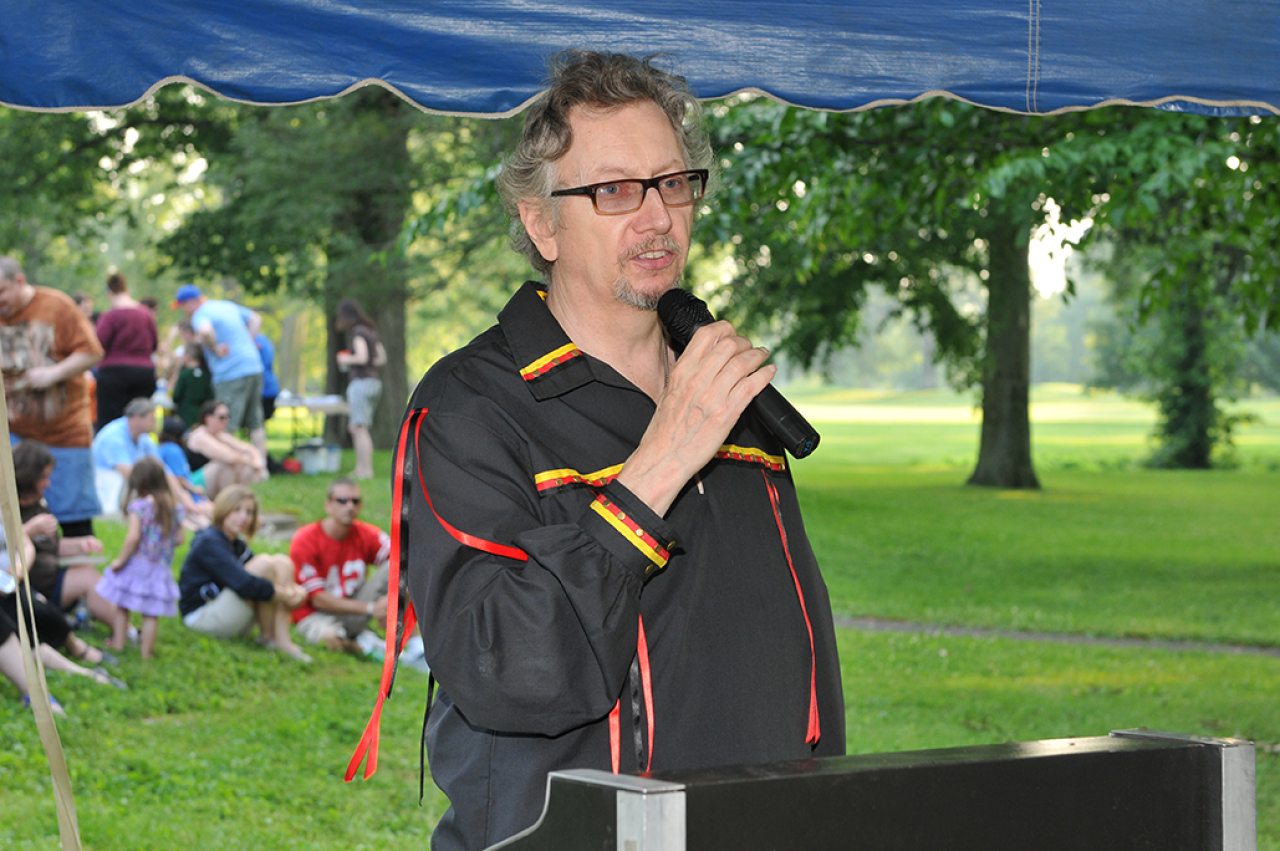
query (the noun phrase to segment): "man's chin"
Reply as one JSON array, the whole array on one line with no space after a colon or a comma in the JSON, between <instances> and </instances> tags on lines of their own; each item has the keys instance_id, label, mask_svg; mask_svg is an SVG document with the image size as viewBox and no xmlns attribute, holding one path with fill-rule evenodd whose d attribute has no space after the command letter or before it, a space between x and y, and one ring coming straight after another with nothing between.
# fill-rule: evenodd
<instances>
[{"instance_id":1,"label":"man's chin","mask_svg":"<svg viewBox=\"0 0 1280 851\"><path fill-rule=\"evenodd\" d=\"M614 290L615 298L619 303L645 311L655 311L659 301L666 292L681 285L681 280L678 276L676 279L665 283L654 283L643 288L634 287L627 279L621 279L615 282Z\"/></svg>"}]
</instances>

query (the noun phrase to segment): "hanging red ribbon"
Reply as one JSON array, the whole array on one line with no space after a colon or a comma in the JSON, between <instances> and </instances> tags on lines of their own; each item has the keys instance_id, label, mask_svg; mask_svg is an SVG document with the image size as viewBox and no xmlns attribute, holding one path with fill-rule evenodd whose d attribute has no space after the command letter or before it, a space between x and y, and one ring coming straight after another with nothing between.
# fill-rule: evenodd
<instances>
[{"instance_id":1,"label":"hanging red ribbon","mask_svg":"<svg viewBox=\"0 0 1280 851\"><path fill-rule=\"evenodd\" d=\"M428 409L417 409L405 421L397 444L395 469L401 472L401 485L394 491L391 524L391 542L387 620L389 625L397 623L401 567L403 563L402 522L404 499L408 494L410 480L403 474L409 436L413 438L418 479L424 498L441 526L461 544L489 553L522 561L528 561L528 554L517 548L482 539L461 531L444 520L435 509L426 487L420 457L417 453L421 425ZM368 779L376 772L382 710L385 700L390 697L398 656L416 624L416 613L411 602L406 604L404 632L397 648L395 639L396 629L387 629L386 650L378 696L371 717L345 773L345 780L349 782L355 777L361 762L367 756L364 778ZM641 619L639 626L638 649L645 702L648 716L649 760L651 765L654 727L652 689L647 648ZM609 715L613 771L618 774L620 757L619 703Z\"/></svg>"},{"instance_id":2,"label":"hanging red ribbon","mask_svg":"<svg viewBox=\"0 0 1280 851\"><path fill-rule=\"evenodd\" d=\"M646 715L648 738L648 757L644 772L651 770L654 742L655 723L651 674L647 644L642 615L638 619L637 655L641 678ZM608 715L612 772L620 775L621 741L620 714L621 701L620 698Z\"/></svg>"},{"instance_id":3,"label":"hanging red ribbon","mask_svg":"<svg viewBox=\"0 0 1280 851\"><path fill-rule=\"evenodd\" d=\"M395 648L396 629L394 625L398 623L400 575L402 562L402 531L401 524L404 488L403 483L394 490L391 521L387 619L388 626L382 674L376 704L343 778L349 783L358 771L360 763L367 756L364 778L368 779L376 772L381 718L384 701L390 696L398 655L416 622L416 614L411 603L406 604L405 625L401 648ZM395 458L395 469L403 474L406 449L406 436L415 417L411 416L403 423Z\"/></svg>"},{"instance_id":4,"label":"hanging red ribbon","mask_svg":"<svg viewBox=\"0 0 1280 851\"><path fill-rule=\"evenodd\" d=\"M806 743L815 744L820 740L820 724L816 686L816 654L814 644L813 631L801 585L789 551L788 539L781 515L778 492L765 471L761 470L761 474L765 481L778 528L784 552L793 580L801 609L808 632L811 654L811 673L809 714Z\"/></svg>"}]
</instances>

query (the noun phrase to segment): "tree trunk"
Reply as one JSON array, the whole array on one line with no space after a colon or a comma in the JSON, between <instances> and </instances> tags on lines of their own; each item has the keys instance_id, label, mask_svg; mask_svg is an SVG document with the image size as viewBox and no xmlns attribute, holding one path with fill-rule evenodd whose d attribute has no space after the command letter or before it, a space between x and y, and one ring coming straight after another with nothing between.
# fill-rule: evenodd
<instances>
[{"instance_id":1,"label":"tree trunk","mask_svg":"<svg viewBox=\"0 0 1280 851\"><path fill-rule=\"evenodd\" d=\"M342 288L340 284L335 282L331 274L324 291L323 305L326 333L326 367L325 394L345 397L347 382L347 375L338 368L335 354L346 347L345 335L335 327L336 305ZM344 416L331 414L324 417L323 439L326 445L336 445L348 448L352 446L347 426L348 419Z\"/></svg>"},{"instance_id":2,"label":"tree trunk","mask_svg":"<svg viewBox=\"0 0 1280 851\"><path fill-rule=\"evenodd\" d=\"M389 292L389 297L373 306L371 313L377 323L388 358L380 373L383 387L371 430L374 446L379 449L394 449L409 392L406 361L406 288L401 274L398 288Z\"/></svg>"},{"instance_id":3,"label":"tree trunk","mask_svg":"<svg viewBox=\"0 0 1280 851\"><path fill-rule=\"evenodd\" d=\"M1032 463L1029 412L1031 299L1031 283L1028 259L1028 229L1020 223L1008 222L1006 226L993 228L989 241L987 329L983 371L982 400L983 415L979 459L968 484L1007 488L1040 488Z\"/></svg>"},{"instance_id":4,"label":"tree trunk","mask_svg":"<svg viewBox=\"0 0 1280 851\"><path fill-rule=\"evenodd\" d=\"M1152 459L1153 466L1189 469L1207 469L1211 467L1217 409L1209 359L1209 330L1207 326L1207 295L1199 279L1199 268L1192 270L1184 284L1170 301L1169 312L1162 325L1161 333L1168 336L1165 346L1170 352L1170 363L1173 379L1170 386L1160 391L1157 398L1161 421L1157 430L1161 445Z\"/></svg>"},{"instance_id":5,"label":"tree trunk","mask_svg":"<svg viewBox=\"0 0 1280 851\"><path fill-rule=\"evenodd\" d=\"M350 96L365 143L343 167L358 177L337 220L337 236L330 242L329 273L325 296L329 334L327 387L345 389L348 377L337 370L336 353L346 343L334 325L334 310L341 297L353 297L374 322L389 359L380 370L382 391L370 431L375 448L388 449L394 446L408 392L405 359L406 300L408 295L406 263L394 248L412 201L411 164L408 149L409 131L416 116L398 96L372 86ZM326 439L339 438L343 445L349 445L344 423L329 417L326 423Z\"/></svg>"}]
</instances>

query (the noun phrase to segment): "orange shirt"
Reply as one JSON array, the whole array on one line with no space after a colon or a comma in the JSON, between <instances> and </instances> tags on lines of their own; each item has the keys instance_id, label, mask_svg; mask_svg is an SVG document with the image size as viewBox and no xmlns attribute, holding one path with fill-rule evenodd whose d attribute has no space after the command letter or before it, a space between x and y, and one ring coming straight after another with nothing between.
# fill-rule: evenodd
<instances>
[{"instance_id":1,"label":"orange shirt","mask_svg":"<svg viewBox=\"0 0 1280 851\"><path fill-rule=\"evenodd\" d=\"M55 365L75 353L104 354L92 327L69 296L51 289L36 286L34 296L26 306L12 316L0 317L0 364L3 370L11 432L19 437L36 439L52 447L69 448L87 448L91 446L93 413L84 375L80 373L63 382L41 389L24 387L24 372L33 367Z\"/></svg>"}]
</instances>

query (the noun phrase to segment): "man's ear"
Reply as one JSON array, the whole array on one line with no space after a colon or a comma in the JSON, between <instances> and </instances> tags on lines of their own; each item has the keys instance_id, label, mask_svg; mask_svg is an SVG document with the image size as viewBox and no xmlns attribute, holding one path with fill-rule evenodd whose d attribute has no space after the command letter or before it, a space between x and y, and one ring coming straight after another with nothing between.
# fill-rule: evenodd
<instances>
[{"instance_id":1,"label":"man's ear","mask_svg":"<svg viewBox=\"0 0 1280 851\"><path fill-rule=\"evenodd\" d=\"M518 209L522 224L544 260L553 264L558 258L558 247L555 228L550 212L542 202L521 199L518 203Z\"/></svg>"}]
</instances>

